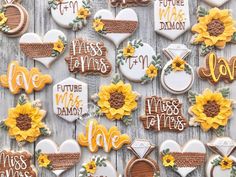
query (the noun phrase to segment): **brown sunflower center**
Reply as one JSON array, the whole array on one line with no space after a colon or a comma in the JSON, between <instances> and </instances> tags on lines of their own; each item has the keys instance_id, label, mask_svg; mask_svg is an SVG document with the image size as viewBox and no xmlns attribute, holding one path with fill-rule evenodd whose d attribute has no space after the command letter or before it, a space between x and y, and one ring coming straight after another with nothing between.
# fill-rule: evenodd
<instances>
[{"instance_id":1,"label":"brown sunflower center","mask_svg":"<svg viewBox=\"0 0 236 177\"><path fill-rule=\"evenodd\" d=\"M224 32L225 28L224 23L221 21L217 19L215 19L211 21L207 26L207 31L209 32L210 36L216 36L216 37L220 35Z\"/></svg>"},{"instance_id":2,"label":"brown sunflower center","mask_svg":"<svg viewBox=\"0 0 236 177\"><path fill-rule=\"evenodd\" d=\"M224 161L224 165L227 166L228 164L228 162L226 161Z\"/></svg>"},{"instance_id":3,"label":"brown sunflower center","mask_svg":"<svg viewBox=\"0 0 236 177\"><path fill-rule=\"evenodd\" d=\"M212 117L212 118L218 115L220 111L220 105L215 102L217 101L209 101L202 107L204 107L204 111L203 111L206 116L208 117Z\"/></svg>"},{"instance_id":4,"label":"brown sunflower center","mask_svg":"<svg viewBox=\"0 0 236 177\"><path fill-rule=\"evenodd\" d=\"M16 126L22 131L26 131L30 129L31 127L31 122L32 122L30 117L26 114L20 114L20 115L16 120Z\"/></svg>"},{"instance_id":5,"label":"brown sunflower center","mask_svg":"<svg viewBox=\"0 0 236 177\"><path fill-rule=\"evenodd\" d=\"M178 67L182 66L181 65L181 63L177 62L176 65Z\"/></svg>"},{"instance_id":6,"label":"brown sunflower center","mask_svg":"<svg viewBox=\"0 0 236 177\"><path fill-rule=\"evenodd\" d=\"M117 109L121 108L125 103L125 97L122 93L118 92L114 92L110 94L110 97L109 102L111 107Z\"/></svg>"},{"instance_id":7,"label":"brown sunflower center","mask_svg":"<svg viewBox=\"0 0 236 177\"><path fill-rule=\"evenodd\" d=\"M0 21L4 20L2 19L4 18L0 17Z\"/></svg>"},{"instance_id":8,"label":"brown sunflower center","mask_svg":"<svg viewBox=\"0 0 236 177\"><path fill-rule=\"evenodd\" d=\"M169 159L167 159L166 162L169 163L172 161Z\"/></svg>"},{"instance_id":9,"label":"brown sunflower center","mask_svg":"<svg viewBox=\"0 0 236 177\"><path fill-rule=\"evenodd\" d=\"M92 164L91 166L90 164L89 169L93 169L94 168Z\"/></svg>"}]
</instances>

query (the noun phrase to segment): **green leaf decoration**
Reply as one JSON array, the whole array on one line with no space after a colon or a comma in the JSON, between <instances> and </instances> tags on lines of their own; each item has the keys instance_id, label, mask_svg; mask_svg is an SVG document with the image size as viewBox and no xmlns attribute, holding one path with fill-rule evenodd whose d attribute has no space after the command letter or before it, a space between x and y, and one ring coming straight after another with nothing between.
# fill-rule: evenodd
<instances>
[{"instance_id":1,"label":"green leaf decoration","mask_svg":"<svg viewBox=\"0 0 236 177\"><path fill-rule=\"evenodd\" d=\"M115 74L114 78L113 76L112 82L113 84L117 84L118 82L122 80L119 74Z\"/></svg>"},{"instance_id":2,"label":"green leaf decoration","mask_svg":"<svg viewBox=\"0 0 236 177\"><path fill-rule=\"evenodd\" d=\"M8 128L3 120L2 122L1 120L0 124L0 128L2 128L6 130L8 130Z\"/></svg>"},{"instance_id":3,"label":"green leaf decoration","mask_svg":"<svg viewBox=\"0 0 236 177\"><path fill-rule=\"evenodd\" d=\"M148 82L149 81L153 80L151 77L150 79L146 73L141 79L141 84L144 84Z\"/></svg>"},{"instance_id":4,"label":"green leaf decoration","mask_svg":"<svg viewBox=\"0 0 236 177\"><path fill-rule=\"evenodd\" d=\"M23 105L27 103L28 99L26 95L24 94L20 95L20 96L18 100L18 104Z\"/></svg>"},{"instance_id":5,"label":"green leaf decoration","mask_svg":"<svg viewBox=\"0 0 236 177\"><path fill-rule=\"evenodd\" d=\"M172 70L172 65L170 65L165 69L164 74L166 75L170 74Z\"/></svg>"},{"instance_id":6,"label":"green leaf decoration","mask_svg":"<svg viewBox=\"0 0 236 177\"><path fill-rule=\"evenodd\" d=\"M234 32L232 37L231 42L236 43L236 32Z\"/></svg>"},{"instance_id":7,"label":"green leaf decoration","mask_svg":"<svg viewBox=\"0 0 236 177\"><path fill-rule=\"evenodd\" d=\"M190 75L192 74L192 71L189 65L187 63L185 66L185 72Z\"/></svg>"},{"instance_id":8,"label":"green leaf decoration","mask_svg":"<svg viewBox=\"0 0 236 177\"><path fill-rule=\"evenodd\" d=\"M131 125L132 121L133 121L132 118L133 117L126 116L124 117L123 117L122 121L126 126Z\"/></svg>"},{"instance_id":9,"label":"green leaf decoration","mask_svg":"<svg viewBox=\"0 0 236 177\"><path fill-rule=\"evenodd\" d=\"M225 99L226 98L230 95L230 88L228 87L224 87L226 88L222 88L218 90L222 95Z\"/></svg>"},{"instance_id":10,"label":"green leaf decoration","mask_svg":"<svg viewBox=\"0 0 236 177\"><path fill-rule=\"evenodd\" d=\"M153 177L160 177L160 172L158 171L159 172L155 172Z\"/></svg>"},{"instance_id":11,"label":"green leaf decoration","mask_svg":"<svg viewBox=\"0 0 236 177\"><path fill-rule=\"evenodd\" d=\"M208 47L204 44L202 44L200 48L200 54L201 56L205 56L209 53L213 51L214 47L215 46L208 46Z\"/></svg>"},{"instance_id":12,"label":"green leaf decoration","mask_svg":"<svg viewBox=\"0 0 236 177\"><path fill-rule=\"evenodd\" d=\"M223 126L219 126L219 128L215 130L214 131L217 136L220 137L224 135L225 127Z\"/></svg>"},{"instance_id":13,"label":"green leaf decoration","mask_svg":"<svg viewBox=\"0 0 236 177\"><path fill-rule=\"evenodd\" d=\"M188 93L188 99L191 104L195 104L196 102L196 96L198 96L198 94L194 92L190 91Z\"/></svg>"},{"instance_id":14,"label":"green leaf decoration","mask_svg":"<svg viewBox=\"0 0 236 177\"><path fill-rule=\"evenodd\" d=\"M222 157L220 157L218 158L213 160L211 163L214 167L220 165L221 160L222 162Z\"/></svg>"},{"instance_id":15,"label":"green leaf decoration","mask_svg":"<svg viewBox=\"0 0 236 177\"><path fill-rule=\"evenodd\" d=\"M199 5L197 12L197 16L199 17L203 17L209 14L207 10L204 8L200 6Z\"/></svg>"},{"instance_id":16,"label":"green leaf decoration","mask_svg":"<svg viewBox=\"0 0 236 177\"><path fill-rule=\"evenodd\" d=\"M230 177L236 177L236 166L234 165L231 170L230 175Z\"/></svg>"},{"instance_id":17,"label":"green leaf decoration","mask_svg":"<svg viewBox=\"0 0 236 177\"><path fill-rule=\"evenodd\" d=\"M40 131L41 135L46 136L50 135L50 131L46 128L42 127L44 128L40 128Z\"/></svg>"}]
</instances>

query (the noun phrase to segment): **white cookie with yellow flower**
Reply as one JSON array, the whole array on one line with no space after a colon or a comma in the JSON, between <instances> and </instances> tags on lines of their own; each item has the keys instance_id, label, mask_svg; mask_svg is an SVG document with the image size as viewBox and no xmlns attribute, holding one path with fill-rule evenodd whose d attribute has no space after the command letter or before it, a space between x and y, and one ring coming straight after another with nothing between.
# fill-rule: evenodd
<instances>
[{"instance_id":1,"label":"white cookie with yellow flower","mask_svg":"<svg viewBox=\"0 0 236 177\"><path fill-rule=\"evenodd\" d=\"M43 38L41 38L38 34L34 33L27 33L25 34L21 37L19 42L21 51L29 58L37 61L41 63L48 68L49 68L52 63L64 52L67 45L67 42L66 35L61 31L53 29L49 31L45 34Z\"/></svg>"},{"instance_id":2,"label":"white cookie with yellow flower","mask_svg":"<svg viewBox=\"0 0 236 177\"><path fill-rule=\"evenodd\" d=\"M82 168L80 170L79 176L77 177L98 177L102 176L107 177L117 177L119 176L116 170L113 166L107 159L106 157L98 156L93 156L89 162L82 164Z\"/></svg>"},{"instance_id":3,"label":"white cookie with yellow flower","mask_svg":"<svg viewBox=\"0 0 236 177\"><path fill-rule=\"evenodd\" d=\"M154 50L149 44L141 42L143 41L141 40L133 40L128 42L126 46L122 49L118 51L117 59L117 63L122 74L131 81L145 83L154 79L159 75L161 68L161 63L160 56L156 56L156 52Z\"/></svg>"},{"instance_id":4,"label":"white cookie with yellow flower","mask_svg":"<svg viewBox=\"0 0 236 177\"><path fill-rule=\"evenodd\" d=\"M192 86L194 82L194 72L192 67L187 63L186 59L187 57L190 53L191 52L185 45L181 44L172 44L167 47L167 48L163 49L163 53L167 56L169 60L163 68L161 76L161 82L163 87L168 91L174 94L182 94L188 91Z\"/></svg>"},{"instance_id":5,"label":"white cookie with yellow flower","mask_svg":"<svg viewBox=\"0 0 236 177\"><path fill-rule=\"evenodd\" d=\"M236 146L236 142L230 138L228 137L221 137L213 140L209 143L206 145L214 152L214 156L213 154L208 161L206 168L206 173L207 177L232 177L236 176L236 157L232 155L234 153Z\"/></svg>"},{"instance_id":6,"label":"white cookie with yellow flower","mask_svg":"<svg viewBox=\"0 0 236 177\"><path fill-rule=\"evenodd\" d=\"M48 0L48 8L52 16L52 17L57 24L65 28L70 28L74 31L80 30L88 23L88 19L91 14L90 0Z\"/></svg>"},{"instance_id":7,"label":"white cookie with yellow flower","mask_svg":"<svg viewBox=\"0 0 236 177\"><path fill-rule=\"evenodd\" d=\"M190 173L203 165L205 161L206 154L206 150L205 146L201 141L197 140L191 140L189 141L182 147L176 142L172 140L166 140L161 144L160 148L160 152L162 156L162 163L165 168L169 168L178 173L181 177L185 177Z\"/></svg>"}]
</instances>

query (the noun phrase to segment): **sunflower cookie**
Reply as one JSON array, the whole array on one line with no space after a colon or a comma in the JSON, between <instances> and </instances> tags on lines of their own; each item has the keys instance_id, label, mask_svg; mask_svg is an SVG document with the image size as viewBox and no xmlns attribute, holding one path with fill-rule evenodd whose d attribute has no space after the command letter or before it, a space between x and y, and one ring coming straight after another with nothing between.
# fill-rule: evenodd
<instances>
[{"instance_id":1,"label":"sunflower cookie","mask_svg":"<svg viewBox=\"0 0 236 177\"><path fill-rule=\"evenodd\" d=\"M136 82L140 82L143 84L156 78L159 74L161 68L161 64L160 55L156 56L156 52L154 50L149 44L141 42L143 41L141 40L134 40L128 42L126 47L118 51L117 59L117 63L122 74L130 80Z\"/></svg>"},{"instance_id":2,"label":"sunflower cookie","mask_svg":"<svg viewBox=\"0 0 236 177\"><path fill-rule=\"evenodd\" d=\"M205 56L215 48L223 49L226 45L227 43L231 42L236 43L236 30L233 17L231 11L228 9L221 10L217 8L213 8L209 10L204 9L203 7L199 7L197 13L198 11L198 23L193 26L192 28L192 32L197 33L193 36L192 40L192 44L200 44L201 46L201 55Z\"/></svg>"},{"instance_id":3,"label":"sunflower cookie","mask_svg":"<svg viewBox=\"0 0 236 177\"><path fill-rule=\"evenodd\" d=\"M205 146L201 141L197 140L191 140L189 141L182 147L176 142L172 140L167 140L162 143L160 147L160 151L162 158L162 163L165 168L167 168L171 169L180 175L180 176L185 177L190 173L203 165L205 161L206 154L206 150Z\"/></svg>"},{"instance_id":4,"label":"sunflower cookie","mask_svg":"<svg viewBox=\"0 0 236 177\"><path fill-rule=\"evenodd\" d=\"M132 121L131 114L137 107L137 102L139 97L138 93L133 91L131 86L130 84L126 84L122 81L118 75L113 78L113 82L109 85L100 87L99 93L92 96L92 99L96 102L100 109L99 110L100 113L105 115L107 119L112 120L120 120L127 125L131 124Z\"/></svg>"},{"instance_id":5,"label":"sunflower cookie","mask_svg":"<svg viewBox=\"0 0 236 177\"><path fill-rule=\"evenodd\" d=\"M77 177L101 177L118 177L118 175L115 168L112 165L107 159L106 157L98 156L93 156L89 162L82 164L82 168L80 170L79 176Z\"/></svg>"},{"instance_id":6,"label":"sunflower cookie","mask_svg":"<svg viewBox=\"0 0 236 177\"><path fill-rule=\"evenodd\" d=\"M29 101L26 95L23 94L19 97L17 106L8 110L8 117L4 120L1 123L1 127L6 128L10 137L16 140L19 144L23 144L27 142L32 143L36 141L40 136L45 136L50 134L51 133L47 126L42 122L46 114L45 110L40 109L42 105L40 100L35 100L37 101L31 102Z\"/></svg>"},{"instance_id":7,"label":"sunflower cookie","mask_svg":"<svg viewBox=\"0 0 236 177\"><path fill-rule=\"evenodd\" d=\"M163 68L161 75L161 82L164 88L168 91L174 94L182 94L188 91L192 86L194 82L194 72L192 67L187 63L186 59L190 53L191 52L185 45L181 44L172 44L167 47L167 48L163 49L163 53L170 59Z\"/></svg>"},{"instance_id":8,"label":"sunflower cookie","mask_svg":"<svg viewBox=\"0 0 236 177\"><path fill-rule=\"evenodd\" d=\"M190 120L189 124L192 126L200 126L202 130L206 132L210 130L211 129L215 130L218 135L222 134L222 131L224 131L224 127L228 124L229 119L230 119L233 112L233 100L226 98L229 96L230 92L229 88L223 88L216 91L214 92L209 89L205 89L205 90L202 94L198 94L190 91L188 96L189 100L192 105L189 109L189 113L194 117Z\"/></svg>"},{"instance_id":9,"label":"sunflower cookie","mask_svg":"<svg viewBox=\"0 0 236 177\"><path fill-rule=\"evenodd\" d=\"M86 24L87 26L89 16L91 15L91 9L90 0L65 0L67 1L59 0L48 0L48 9L54 21L59 25L65 28L69 28L75 31L81 30Z\"/></svg>"},{"instance_id":10,"label":"sunflower cookie","mask_svg":"<svg viewBox=\"0 0 236 177\"><path fill-rule=\"evenodd\" d=\"M209 143L207 145L214 153L216 155L211 156L207 163L206 170L207 177L223 177L221 176L228 177L232 177L236 176L236 157L232 155L234 153L236 146L236 142L230 138L228 137L221 137L213 140Z\"/></svg>"},{"instance_id":11,"label":"sunflower cookie","mask_svg":"<svg viewBox=\"0 0 236 177\"><path fill-rule=\"evenodd\" d=\"M98 151L100 146L101 149L102 147L105 152L110 152L113 148L114 150L118 150L123 147L122 146L126 144L130 144L131 140L129 136L125 134L121 134L120 130L116 126L112 126L109 130L104 126L98 123L96 119L92 119L90 120L89 120L86 126L86 132L85 134L81 133L78 135L78 141L81 146L89 147L87 148L93 153Z\"/></svg>"},{"instance_id":12,"label":"sunflower cookie","mask_svg":"<svg viewBox=\"0 0 236 177\"><path fill-rule=\"evenodd\" d=\"M21 177L37 177L37 172L31 160L32 156L29 152L25 151L17 151L17 152L6 150L1 150L0 153L1 160L0 163L0 173L2 177Z\"/></svg>"}]
</instances>

